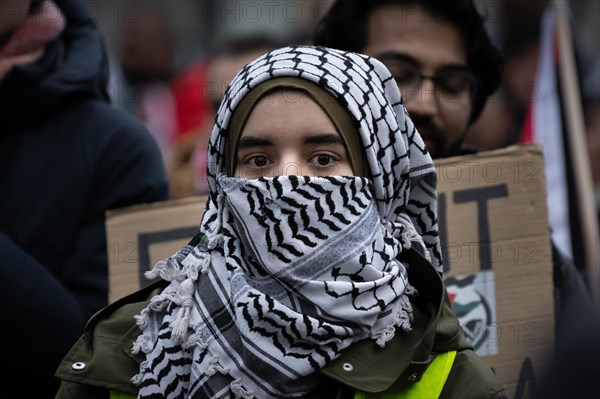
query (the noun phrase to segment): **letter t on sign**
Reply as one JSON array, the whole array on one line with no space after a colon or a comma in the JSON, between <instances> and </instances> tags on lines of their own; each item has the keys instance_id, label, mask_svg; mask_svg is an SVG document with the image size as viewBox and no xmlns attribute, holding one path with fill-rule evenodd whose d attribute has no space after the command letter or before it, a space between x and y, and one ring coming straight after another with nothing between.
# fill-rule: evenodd
<instances>
[{"instance_id":1,"label":"letter t on sign","mask_svg":"<svg viewBox=\"0 0 600 399\"><path fill-rule=\"evenodd\" d=\"M478 208L478 230L479 244L480 270L491 270L490 239L490 235L488 211L487 200L495 198L508 197L508 189L506 184L499 184L501 185L490 186L458 191L454 192L454 196L453 200L455 204L470 202L477 202Z\"/></svg>"}]
</instances>

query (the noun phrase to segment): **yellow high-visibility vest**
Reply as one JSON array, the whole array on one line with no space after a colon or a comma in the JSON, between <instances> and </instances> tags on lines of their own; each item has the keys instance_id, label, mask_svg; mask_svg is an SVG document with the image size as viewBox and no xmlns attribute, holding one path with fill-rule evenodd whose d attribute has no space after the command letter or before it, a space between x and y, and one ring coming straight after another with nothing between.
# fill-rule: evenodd
<instances>
[{"instance_id":1,"label":"yellow high-visibility vest","mask_svg":"<svg viewBox=\"0 0 600 399\"><path fill-rule=\"evenodd\" d=\"M440 395L450 372L456 356L456 350L438 354L429 366L420 381L414 383L402 388L395 388L393 384L387 391L380 393L372 393L356 392L354 399L437 399Z\"/></svg>"}]
</instances>

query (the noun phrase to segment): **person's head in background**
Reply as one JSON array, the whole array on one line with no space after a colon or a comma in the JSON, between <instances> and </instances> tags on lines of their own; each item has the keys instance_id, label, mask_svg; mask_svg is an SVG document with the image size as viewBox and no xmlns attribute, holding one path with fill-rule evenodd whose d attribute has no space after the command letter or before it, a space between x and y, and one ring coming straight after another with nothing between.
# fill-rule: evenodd
<instances>
[{"instance_id":1,"label":"person's head in background","mask_svg":"<svg viewBox=\"0 0 600 399\"><path fill-rule=\"evenodd\" d=\"M121 27L119 38L118 53L123 73L129 84L134 85L158 82L168 82L174 77L176 70L175 60L176 40L174 33L165 14L156 5L150 4L141 7L131 18L124 21Z\"/></svg>"},{"instance_id":2,"label":"person's head in background","mask_svg":"<svg viewBox=\"0 0 600 399\"><path fill-rule=\"evenodd\" d=\"M2 17L0 19L0 47L5 43L15 28L29 15L31 6L31 0L3 0L1 9L2 13Z\"/></svg>"},{"instance_id":3,"label":"person's head in background","mask_svg":"<svg viewBox=\"0 0 600 399\"><path fill-rule=\"evenodd\" d=\"M15 67L34 63L43 56L46 44L58 37L65 27L65 20L62 14L54 2L46 0L3 0L0 4L0 81Z\"/></svg>"},{"instance_id":4,"label":"person's head in background","mask_svg":"<svg viewBox=\"0 0 600 399\"><path fill-rule=\"evenodd\" d=\"M368 1L347 0L336 2L322 19L315 35L315 44L335 48L363 53L379 59L390 69L400 88L406 108L434 158L463 154L461 146L468 128L479 117L488 98L498 88L501 78L501 57L485 30L483 21L472 1L456 0L441 1L389 0Z\"/></svg>"}]
</instances>

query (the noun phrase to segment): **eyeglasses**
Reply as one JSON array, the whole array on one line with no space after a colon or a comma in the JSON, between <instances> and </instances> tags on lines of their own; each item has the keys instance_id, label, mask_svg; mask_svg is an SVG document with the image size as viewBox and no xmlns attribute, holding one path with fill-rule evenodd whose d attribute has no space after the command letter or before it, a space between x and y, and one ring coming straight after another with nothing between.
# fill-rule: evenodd
<instances>
[{"instance_id":1,"label":"eyeglasses","mask_svg":"<svg viewBox=\"0 0 600 399\"><path fill-rule=\"evenodd\" d=\"M475 96L476 86L476 80L472 73L465 67L452 65L439 69L434 76L425 75L421 73L417 62L410 58L399 54L390 54L377 57L388 69L398 85L402 96L405 103L414 100L424 80L427 79L431 80L435 86L435 97L439 104L450 105L454 104L459 105L463 105L467 102L471 102Z\"/></svg>"}]
</instances>

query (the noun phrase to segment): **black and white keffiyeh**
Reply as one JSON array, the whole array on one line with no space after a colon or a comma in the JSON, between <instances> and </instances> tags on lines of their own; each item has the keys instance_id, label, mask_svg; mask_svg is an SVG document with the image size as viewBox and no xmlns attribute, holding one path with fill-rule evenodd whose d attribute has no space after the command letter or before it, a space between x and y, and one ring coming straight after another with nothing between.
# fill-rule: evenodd
<instances>
[{"instance_id":1,"label":"black and white keffiyeh","mask_svg":"<svg viewBox=\"0 0 600 399\"><path fill-rule=\"evenodd\" d=\"M411 290L405 267L397 259L400 252L416 243L440 271L441 259L437 228L435 192L436 178L433 163L403 106L396 83L382 63L364 55L311 46L293 46L269 52L246 66L232 82L220 107L209 144L209 200L200 225L201 241L196 245L189 245L168 259L157 264L149 277L158 276L171 282L136 319L142 331L133 350L147 355L133 381L140 386L139 398L279 398L302 397L320 382L317 371L357 340L372 339L382 347L395 334L411 330ZM337 98L355 122L365 150L371 178L334 176L330 177L281 176L250 179L227 177L224 171L224 150L229 120L239 101L256 85L279 76L298 77L316 83Z\"/></svg>"}]
</instances>

